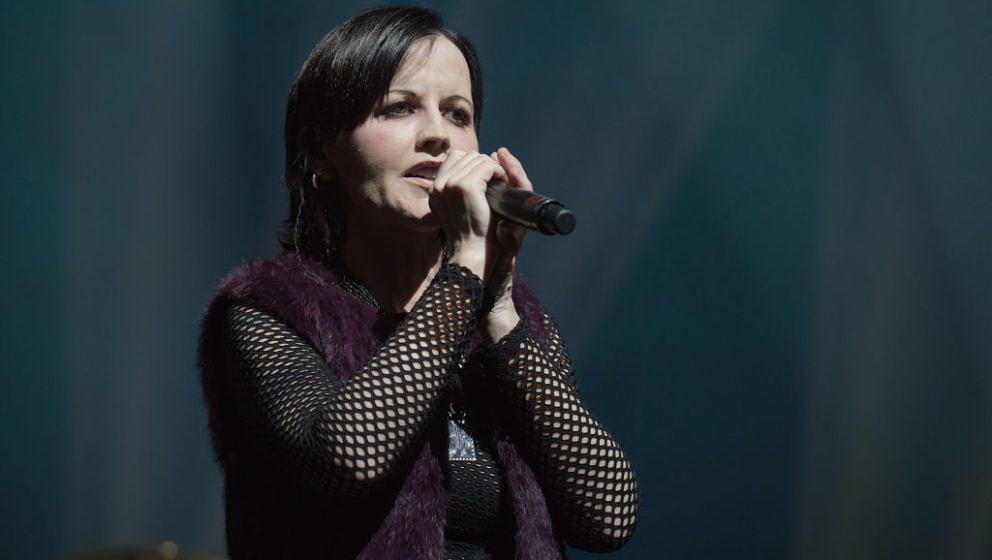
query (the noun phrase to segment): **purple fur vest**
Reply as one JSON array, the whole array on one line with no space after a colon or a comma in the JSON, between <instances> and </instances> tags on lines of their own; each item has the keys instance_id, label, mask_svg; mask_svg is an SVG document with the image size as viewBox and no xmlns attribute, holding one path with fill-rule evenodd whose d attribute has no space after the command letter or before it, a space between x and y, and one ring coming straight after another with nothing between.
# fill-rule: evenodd
<instances>
[{"instance_id":1,"label":"purple fur vest","mask_svg":"<svg viewBox=\"0 0 992 560\"><path fill-rule=\"evenodd\" d=\"M341 287L336 276L315 261L300 261L295 254L285 253L273 259L253 261L234 270L220 283L204 317L198 356L214 447L224 472L228 551L232 560L247 558L274 558L443 559L444 540L446 433L440 422L405 475L392 488L358 500L325 496L273 474L271 453L240 424L225 387L232 374L223 346L224 312L234 301L269 313L303 336L342 380L347 380L373 353L391 332L389 321ZM496 454L505 471L515 529L514 541L517 560L551 560L565 557L563 547L554 532L545 499L534 474L509 440L499 436L494 443ZM539 337L545 337L540 305L523 283L515 280L513 297L519 314ZM473 349L481 339L477 332L473 337Z\"/></svg>"}]
</instances>

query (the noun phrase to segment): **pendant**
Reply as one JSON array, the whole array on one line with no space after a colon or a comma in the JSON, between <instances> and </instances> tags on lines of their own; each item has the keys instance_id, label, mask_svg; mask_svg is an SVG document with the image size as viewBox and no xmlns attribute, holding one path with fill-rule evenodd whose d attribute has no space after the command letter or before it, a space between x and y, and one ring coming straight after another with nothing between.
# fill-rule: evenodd
<instances>
[{"instance_id":1,"label":"pendant","mask_svg":"<svg viewBox=\"0 0 992 560\"><path fill-rule=\"evenodd\" d=\"M453 405L449 406L448 424L449 434L448 457L449 461L476 461L475 443L472 437L464 428L465 417L464 412L460 413L455 410Z\"/></svg>"}]
</instances>

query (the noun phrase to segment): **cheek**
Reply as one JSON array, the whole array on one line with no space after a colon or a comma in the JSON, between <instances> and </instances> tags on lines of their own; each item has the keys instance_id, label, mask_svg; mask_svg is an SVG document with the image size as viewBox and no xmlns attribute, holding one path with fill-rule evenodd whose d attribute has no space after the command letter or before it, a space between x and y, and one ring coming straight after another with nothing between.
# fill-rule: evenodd
<instances>
[{"instance_id":1,"label":"cheek","mask_svg":"<svg viewBox=\"0 0 992 560\"><path fill-rule=\"evenodd\" d=\"M469 127L467 128L459 128L450 135L452 148L464 151L478 151L479 146L477 137L473 128Z\"/></svg>"},{"instance_id":2,"label":"cheek","mask_svg":"<svg viewBox=\"0 0 992 560\"><path fill-rule=\"evenodd\" d=\"M387 127L370 127L354 137L356 151L358 156L372 174L391 169L401 164L406 149L403 135Z\"/></svg>"}]
</instances>

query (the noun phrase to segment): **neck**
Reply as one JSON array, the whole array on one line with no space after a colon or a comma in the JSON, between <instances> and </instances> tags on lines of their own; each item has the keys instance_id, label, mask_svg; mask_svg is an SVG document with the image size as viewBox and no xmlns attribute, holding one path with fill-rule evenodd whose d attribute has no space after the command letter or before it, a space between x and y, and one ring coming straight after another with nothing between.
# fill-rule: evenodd
<instances>
[{"instance_id":1,"label":"neck","mask_svg":"<svg viewBox=\"0 0 992 560\"><path fill-rule=\"evenodd\" d=\"M407 312L411 310L440 267L443 247L441 239L436 231L418 232L392 224L373 223L369 220L348 220L342 248L343 263L349 275L370 290L382 310L397 312Z\"/></svg>"}]
</instances>

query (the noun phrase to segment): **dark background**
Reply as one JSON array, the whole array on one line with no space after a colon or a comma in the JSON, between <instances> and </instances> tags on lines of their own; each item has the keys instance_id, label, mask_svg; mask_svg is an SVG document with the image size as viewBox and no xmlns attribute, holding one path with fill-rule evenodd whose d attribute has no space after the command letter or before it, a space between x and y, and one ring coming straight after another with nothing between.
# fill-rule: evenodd
<instances>
[{"instance_id":1,"label":"dark background","mask_svg":"<svg viewBox=\"0 0 992 560\"><path fill-rule=\"evenodd\" d=\"M640 528L616 558L992 558L992 251L989 155L992 144L992 4L985 2L757 0L748 2L437 2L430 4L479 47L487 84L482 148L508 146L523 160L536 187L565 200L581 219L573 236L527 239L520 268L557 318L574 357L584 398L628 452L639 474L644 502ZM3 262L0 556L31 559L108 546L154 545L169 538L185 549L223 554L220 477L210 451L193 353L202 307L221 275L244 259L276 253L274 230L288 209L281 183L281 130L286 94L297 69L319 36L371 2L2 2L0 6L0 116Z\"/></svg>"}]
</instances>

